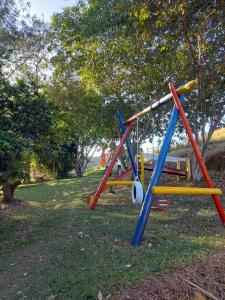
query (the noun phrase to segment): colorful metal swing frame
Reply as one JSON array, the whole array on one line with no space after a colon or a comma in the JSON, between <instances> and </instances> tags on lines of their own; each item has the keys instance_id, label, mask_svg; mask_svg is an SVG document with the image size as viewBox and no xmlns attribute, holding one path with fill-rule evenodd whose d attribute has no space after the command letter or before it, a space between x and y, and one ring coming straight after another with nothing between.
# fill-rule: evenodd
<instances>
[{"instance_id":1,"label":"colorful metal swing frame","mask_svg":"<svg viewBox=\"0 0 225 300\"><path fill-rule=\"evenodd\" d=\"M142 111L136 114L130 118L124 123L121 113L118 115L123 135L120 141L119 145L114 154L111 162L96 192L92 194L92 199L90 207L91 211L95 209L101 194L106 188L108 179L112 171L114 165L124 144L126 144L132 167L135 174L138 175L138 169L136 166L129 139L129 135L133 125L136 120L152 111L172 98L174 102L174 105L169 123L162 146L151 177L139 217L132 241L132 245L138 246L141 243L147 222L154 200L156 194L209 194L211 195L223 225L225 222L225 213L222 204L218 195L223 193L220 189L215 188L212 180L210 177L192 132L183 108L182 103L184 100L184 94L194 89L197 85L197 81L193 80L176 90L173 84L169 82L170 93ZM165 161L179 116L180 116L184 127L190 141L208 188L198 188L176 187L162 187L158 186Z\"/></svg>"}]
</instances>

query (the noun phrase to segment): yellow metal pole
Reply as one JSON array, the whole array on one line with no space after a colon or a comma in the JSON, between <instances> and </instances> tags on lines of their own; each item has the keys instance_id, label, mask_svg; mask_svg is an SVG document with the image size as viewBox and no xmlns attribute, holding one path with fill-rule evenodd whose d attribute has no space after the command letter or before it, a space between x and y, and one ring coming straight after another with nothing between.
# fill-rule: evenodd
<instances>
[{"instance_id":1,"label":"yellow metal pole","mask_svg":"<svg viewBox=\"0 0 225 300\"><path fill-rule=\"evenodd\" d=\"M187 158L186 161L186 166L187 180L191 180L191 167L189 158Z\"/></svg>"},{"instance_id":2,"label":"yellow metal pole","mask_svg":"<svg viewBox=\"0 0 225 300\"><path fill-rule=\"evenodd\" d=\"M179 160L177 162L177 170L180 170L181 168L181 164ZM177 176L177 182L181 181L180 180L180 176L178 174Z\"/></svg>"},{"instance_id":3,"label":"yellow metal pole","mask_svg":"<svg viewBox=\"0 0 225 300\"><path fill-rule=\"evenodd\" d=\"M140 158L141 156L141 174L140 175L143 188L144 186L145 181L144 166L144 155L142 152Z\"/></svg>"},{"instance_id":4,"label":"yellow metal pole","mask_svg":"<svg viewBox=\"0 0 225 300\"><path fill-rule=\"evenodd\" d=\"M122 180L124 181L108 181L107 180L106 185L114 186L119 185L132 185L133 183L133 181L128 181Z\"/></svg>"},{"instance_id":5,"label":"yellow metal pole","mask_svg":"<svg viewBox=\"0 0 225 300\"><path fill-rule=\"evenodd\" d=\"M202 195L221 195L222 193L222 191L220 189L216 188L205 188L187 187L180 187L162 186L154 186L152 189L152 193L155 194L188 194L193 195L191 194Z\"/></svg>"}]
</instances>

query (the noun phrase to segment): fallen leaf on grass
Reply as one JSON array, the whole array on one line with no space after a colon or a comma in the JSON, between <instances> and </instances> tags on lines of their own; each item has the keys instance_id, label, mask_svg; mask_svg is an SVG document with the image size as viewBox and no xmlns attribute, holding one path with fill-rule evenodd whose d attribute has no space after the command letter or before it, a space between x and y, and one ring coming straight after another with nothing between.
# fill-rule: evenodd
<instances>
[{"instance_id":1,"label":"fallen leaf on grass","mask_svg":"<svg viewBox=\"0 0 225 300\"><path fill-rule=\"evenodd\" d=\"M80 238L83 238L83 232L79 232L78 234Z\"/></svg>"},{"instance_id":2,"label":"fallen leaf on grass","mask_svg":"<svg viewBox=\"0 0 225 300\"><path fill-rule=\"evenodd\" d=\"M98 300L103 300L103 297L101 291L99 291L97 297Z\"/></svg>"},{"instance_id":3,"label":"fallen leaf on grass","mask_svg":"<svg viewBox=\"0 0 225 300\"><path fill-rule=\"evenodd\" d=\"M55 299L57 295L51 295L47 297L46 300L54 300Z\"/></svg>"},{"instance_id":4,"label":"fallen leaf on grass","mask_svg":"<svg viewBox=\"0 0 225 300\"><path fill-rule=\"evenodd\" d=\"M17 293L17 295L20 295L22 292L22 290L19 290Z\"/></svg>"}]
</instances>

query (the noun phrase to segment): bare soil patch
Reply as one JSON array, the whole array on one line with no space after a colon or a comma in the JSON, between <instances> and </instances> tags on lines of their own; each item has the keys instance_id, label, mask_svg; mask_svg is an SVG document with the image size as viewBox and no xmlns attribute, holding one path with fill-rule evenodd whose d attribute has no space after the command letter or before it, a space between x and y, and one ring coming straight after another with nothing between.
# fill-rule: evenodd
<instances>
[{"instance_id":1,"label":"bare soil patch","mask_svg":"<svg viewBox=\"0 0 225 300\"><path fill-rule=\"evenodd\" d=\"M220 252L204 261L200 261L185 268L176 268L169 273L162 276L159 276L143 281L138 288L128 287L123 290L120 294L111 298L115 300L119 299L121 300L125 299L136 300L172 300L181 299L189 300L213 299L203 294L191 285L185 280L188 280L207 291L219 299L225 299L225 248Z\"/></svg>"}]
</instances>

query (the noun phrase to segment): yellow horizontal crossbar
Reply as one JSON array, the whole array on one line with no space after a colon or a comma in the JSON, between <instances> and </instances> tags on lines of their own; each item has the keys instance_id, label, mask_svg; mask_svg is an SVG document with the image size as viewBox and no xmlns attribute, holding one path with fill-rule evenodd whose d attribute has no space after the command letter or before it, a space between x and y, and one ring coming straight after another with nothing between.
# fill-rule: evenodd
<instances>
[{"instance_id":1,"label":"yellow horizontal crossbar","mask_svg":"<svg viewBox=\"0 0 225 300\"><path fill-rule=\"evenodd\" d=\"M197 87L198 83L196 79L191 81L190 81L185 84L182 86L178 88L177 87L177 91L180 95L186 93L187 93L191 91Z\"/></svg>"},{"instance_id":2,"label":"yellow horizontal crossbar","mask_svg":"<svg viewBox=\"0 0 225 300\"><path fill-rule=\"evenodd\" d=\"M160 105L166 102L172 98L172 94L170 93L168 94L157 101L143 110L134 115L126 121L126 125L127 124L134 121L150 112L151 111L155 109ZM192 80L180 87L175 90L180 94L180 95L186 93L190 92L192 90L197 87L197 80Z\"/></svg>"},{"instance_id":3,"label":"yellow horizontal crossbar","mask_svg":"<svg viewBox=\"0 0 225 300\"><path fill-rule=\"evenodd\" d=\"M118 185L132 185L133 183L133 181L127 181L123 180L125 181L108 181L107 180L106 185L113 185L111 186L115 185L113 186Z\"/></svg>"},{"instance_id":4,"label":"yellow horizontal crossbar","mask_svg":"<svg viewBox=\"0 0 225 300\"><path fill-rule=\"evenodd\" d=\"M206 188L188 187L180 187L162 186L156 186L152 187L152 193L155 194L188 194L205 195L209 194L214 195L221 195L222 193L221 189L217 188Z\"/></svg>"}]
</instances>

